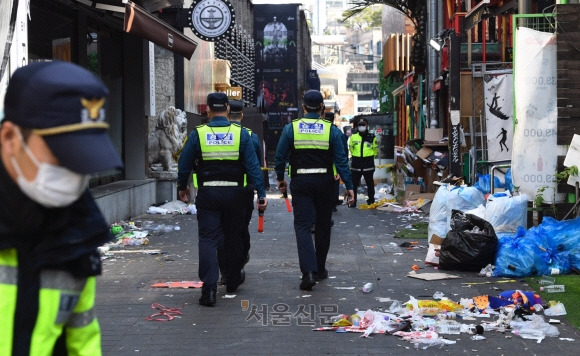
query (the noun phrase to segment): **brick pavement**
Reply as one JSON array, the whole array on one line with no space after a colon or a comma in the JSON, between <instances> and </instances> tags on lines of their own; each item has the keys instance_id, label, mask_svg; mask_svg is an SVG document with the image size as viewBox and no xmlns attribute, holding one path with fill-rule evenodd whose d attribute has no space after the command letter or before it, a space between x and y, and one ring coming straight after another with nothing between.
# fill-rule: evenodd
<instances>
[{"instance_id":1,"label":"brick pavement","mask_svg":"<svg viewBox=\"0 0 580 356\"><path fill-rule=\"evenodd\" d=\"M104 355L196 355L200 354L225 355L267 355L272 354L295 355L358 355L375 354L394 355L423 353L453 355L465 354L480 355L575 355L580 336L579 331L564 321L558 327L562 337L575 338L573 342L548 337L541 343L501 333L485 332L486 340L472 341L468 334L448 335L458 343L439 349L415 350L411 344L397 337L375 334L370 338L361 338L359 334L312 330L310 315L316 326L320 326L319 318L327 314L353 314L355 309L388 308L389 303L380 303L375 297L386 297L404 302L412 296L418 299L430 299L437 290L453 300L487 294L496 295L502 290L516 289L533 290L522 282L463 286L463 282L494 281L467 272L445 271L463 277L455 280L425 281L406 277L412 265L425 258L427 240L418 240L422 248L410 250L397 246L408 240L394 239L394 233L412 222L428 220L426 215L399 214L370 210L347 209L343 204L333 216L335 222L327 266L330 278L316 285L311 292L299 291L300 273L293 229L293 220L278 192L268 195L270 203L265 215L264 234L256 233L257 215L255 211L251 226L252 240L251 259L246 268L246 281L238 290L235 298L225 299L225 287L219 286L217 305L211 308L198 305L201 289L150 288L156 282L197 280L197 223L195 215L143 215L134 219L179 227L181 230L150 235L150 246L129 246L126 250L158 249L163 253L154 255L140 252L118 253L103 262L103 275L99 277L96 304L103 335L102 342ZM151 306L155 302L170 308L181 308L182 315L170 321L146 321L146 317L155 313ZM374 282L374 290L366 295L360 290L366 282ZM432 267L420 271L434 272Z\"/></svg>"}]
</instances>

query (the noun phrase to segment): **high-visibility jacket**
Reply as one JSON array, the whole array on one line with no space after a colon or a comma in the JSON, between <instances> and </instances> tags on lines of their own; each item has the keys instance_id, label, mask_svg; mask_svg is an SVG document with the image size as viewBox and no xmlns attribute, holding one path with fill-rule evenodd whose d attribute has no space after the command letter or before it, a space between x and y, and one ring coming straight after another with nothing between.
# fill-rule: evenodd
<instances>
[{"instance_id":1,"label":"high-visibility jacket","mask_svg":"<svg viewBox=\"0 0 580 356\"><path fill-rule=\"evenodd\" d=\"M374 158L378 152L378 146L376 137L370 133L362 135L358 132L350 136L349 145L349 149L352 157L351 164L351 170L366 171L375 169Z\"/></svg>"},{"instance_id":2,"label":"high-visibility jacket","mask_svg":"<svg viewBox=\"0 0 580 356\"><path fill-rule=\"evenodd\" d=\"M244 165L240 158L240 147L242 128L238 125L230 125L226 126L213 126L203 125L196 127L199 139L201 153L193 177L194 187L225 186L238 186L242 187L246 185L246 178Z\"/></svg>"},{"instance_id":3,"label":"high-visibility jacket","mask_svg":"<svg viewBox=\"0 0 580 356\"><path fill-rule=\"evenodd\" d=\"M58 339L64 337L66 349L69 355L101 355L101 343L100 328L95 315L94 307L96 287L96 277L76 278L69 271L44 269L39 272L39 276L30 281L31 285L36 278L39 285L38 308L37 312L25 308L21 314L17 314L17 303L19 271L17 250L12 248L0 249L0 317L1 330L0 335L0 355L12 355L25 354L13 343L15 334L26 333L19 328L19 322L34 315L25 315L32 313L37 317L32 335L28 335L29 341L29 355L52 356L55 345ZM19 286L24 289L29 286Z\"/></svg>"},{"instance_id":4,"label":"high-visibility jacket","mask_svg":"<svg viewBox=\"0 0 580 356\"><path fill-rule=\"evenodd\" d=\"M320 118L300 118L292 121L293 137L293 145L291 149L290 162L290 176L297 174L329 174L333 175L333 156L330 147L330 135L332 124Z\"/></svg>"}]
</instances>

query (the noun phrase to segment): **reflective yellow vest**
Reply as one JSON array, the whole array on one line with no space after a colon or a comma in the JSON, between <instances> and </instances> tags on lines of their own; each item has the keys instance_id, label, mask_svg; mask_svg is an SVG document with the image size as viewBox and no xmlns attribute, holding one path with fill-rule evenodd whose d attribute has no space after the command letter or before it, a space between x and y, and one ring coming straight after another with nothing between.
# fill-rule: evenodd
<instances>
[{"instance_id":1,"label":"reflective yellow vest","mask_svg":"<svg viewBox=\"0 0 580 356\"><path fill-rule=\"evenodd\" d=\"M333 157L330 148L330 136L332 124L320 118L301 118L292 121L293 136L294 136L292 153L290 159L289 175L300 174L333 174Z\"/></svg>"},{"instance_id":2,"label":"reflective yellow vest","mask_svg":"<svg viewBox=\"0 0 580 356\"><path fill-rule=\"evenodd\" d=\"M222 127L203 125L196 127L199 138L201 153L201 162L199 162L193 177L193 183L195 188L206 186L246 186L246 179L244 169L240 158L241 126L231 125Z\"/></svg>"},{"instance_id":3,"label":"reflective yellow vest","mask_svg":"<svg viewBox=\"0 0 580 356\"><path fill-rule=\"evenodd\" d=\"M368 142L368 140L364 140L360 133L355 133L350 138L349 145L349 149L353 157L373 157L377 155L378 151L378 146L376 138L373 134L372 142Z\"/></svg>"},{"instance_id":4,"label":"reflective yellow vest","mask_svg":"<svg viewBox=\"0 0 580 356\"><path fill-rule=\"evenodd\" d=\"M39 308L30 344L30 355L49 356L53 354L54 345L64 331L66 335L66 347L69 355L101 355L101 340L99 324L95 316L94 306L96 287L96 277L76 278L66 271L56 270L41 270L40 275ZM16 249L0 249L0 320L1 330L0 335L0 355L11 355L13 351L13 336L15 332L23 332L14 328L14 320L21 316L15 315L18 287L18 261Z\"/></svg>"}]
</instances>

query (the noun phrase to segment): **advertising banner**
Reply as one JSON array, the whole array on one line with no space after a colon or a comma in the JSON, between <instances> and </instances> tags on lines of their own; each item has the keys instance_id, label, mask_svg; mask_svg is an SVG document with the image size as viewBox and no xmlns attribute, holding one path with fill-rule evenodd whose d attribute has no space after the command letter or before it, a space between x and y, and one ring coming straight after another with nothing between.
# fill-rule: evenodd
<instances>
[{"instance_id":1,"label":"advertising banner","mask_svg":"<svg viewBox=\"0 0 580 356\"><path fill-rule=\"evenodd\" d=\"M516 34L515 62L514 73L515 77L516 123L514 134L512 158L512 173L514 186L533 200L540 194L546 203L563 200L564 194L557 194L554 179L557 167L557 156L566 154L566 146L558 146L556 141L557 119L556 91L557 87L556 58L556 34L536 31L528 28L518 27Z\"/></svg>"},{"instance_id":2,"label":"advertising banner","mask_svg":"<svg viewBox=\"0 0 580 356\"><path fill-rule=\"evenodd\" d=\"M493 161L510 160L513 143L513 75L504 73L502 74L495 74L491 72L484 76L485 113L487 134L488 160Z\"/></svg>"}]
</instances>

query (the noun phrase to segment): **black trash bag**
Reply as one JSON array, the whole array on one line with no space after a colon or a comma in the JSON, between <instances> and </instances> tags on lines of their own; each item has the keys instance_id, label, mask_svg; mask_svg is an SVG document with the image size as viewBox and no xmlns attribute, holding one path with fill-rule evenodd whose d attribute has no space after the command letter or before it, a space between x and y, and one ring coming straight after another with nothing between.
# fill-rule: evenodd
<instances>
[{"instance_id":1,"label":"black trash bag","mask_svg":"<svg viewBox=\"0 0 580 356\"><path fill-rule=\"evenodd\" d=\"M483 219L471 214L465 214L458 210L452 210L451 221L451 229L442 243L440 251L439 268L446 270L479 271L486 266L495 262L495 256L498 244L498 240L494 230L491 224Z\"/></svg>"}]
</instances>

